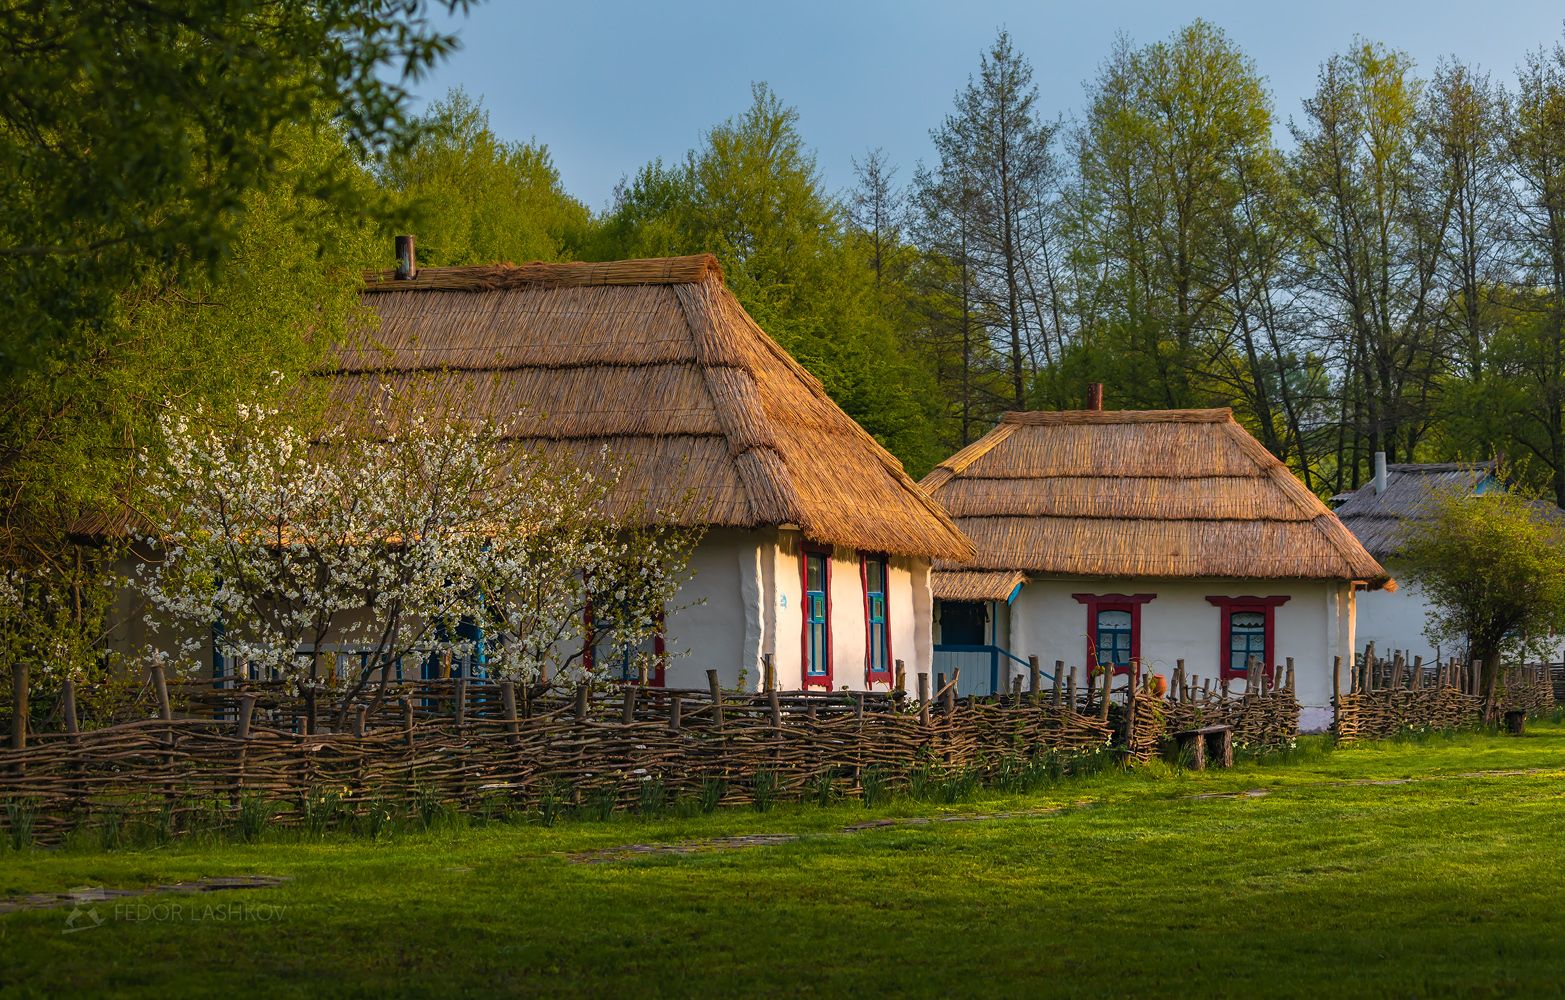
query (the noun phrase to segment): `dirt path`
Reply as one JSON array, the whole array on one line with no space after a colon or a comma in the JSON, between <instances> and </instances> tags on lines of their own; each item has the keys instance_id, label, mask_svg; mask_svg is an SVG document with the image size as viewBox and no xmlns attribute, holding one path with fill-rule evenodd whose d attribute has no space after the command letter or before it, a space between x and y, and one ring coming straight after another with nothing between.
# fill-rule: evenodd
<instances>
[{"instance_id":1,"label":"dirt path","mask_svg":"<svg viewBox=\"0 0 1565 1000\"><path fill-rule=\"evenodd\" d=\"M203 878L191 881L162 884L134 889L82 887L63 893L37 893L0 899L0 915L18 911L78 907L87 904L125 898L167 893L178 894L192 894L234 890L270 888L284 884L288 878L254 875Z\"/></svg>"}]
</instances>

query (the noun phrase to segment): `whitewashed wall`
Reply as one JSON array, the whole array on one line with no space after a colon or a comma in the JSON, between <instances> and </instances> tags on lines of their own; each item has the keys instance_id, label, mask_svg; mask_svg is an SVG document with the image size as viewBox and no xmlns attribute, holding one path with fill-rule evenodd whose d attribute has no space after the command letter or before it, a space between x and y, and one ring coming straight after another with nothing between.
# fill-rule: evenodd
<instances>
[{"instance_id":1,"label":"whitewashed wall","mask_svg":"<svg viewBox=\"0 0 1565 1000\"><path fill-rule=\"evenodd\" d=\"M803 584L800 565L801 537L797 531L780 530L764 545L760 559L762 566L762 593L768 594L761 652L774 654L779 685L785 689L803 686ZM866 624L859 551L843 546L834 546L830 562L830 617L834 689L866 690ZM919 669L927 669L932 657L930 562L926 559L894 556L888 561L887 602L893 660L904 660L909 683ZM886 691L888 685L878 681L872 689ZM759 687L760 677L750 687Z\"/></svg>"},{"instance_id":2,"label":"whitewashed wall","mask_svg":"<svg viewBox=\"0 0 1565 1000\"><path fill-rule=\"evenodd\" d=\"M1296 581L1050 580L1028 582L1010 611L1009 649L1018 656L1037 655L1048 671L1056 659L1081 671L1086 661L1089 608L1073 599L1073 593L1112 594L1154 593L1157 597L1140 608L1140 650L1145 669L1170 677L1178 660L1184 659L1188 673L1217 680L1222 656L1221 609L1205 601L1206 596L1289 596L1289 601L1275 609L1275 654L1279 662L1293 656L1297 672L1302 727L1307 730L1325 729L1331 722L1332 658L1340 654L1349 663L1354 643L1354 593L1347 583Z\"/></svg>"},{"instance_id":3,"label":"whitewashed wall","mask_svg":"<svg viewBox=\"0 0 1565 1000\"><path fill-rule=\"evenodd\" d=\"M800 534L794 530L764 529L712 529L691 556L691 576L671 604L664 624L668 659L665 681L669 687L706 688L706 670L715 669L725 688L762 689L764 653L774 654L780 686L786 689L802 686L802 583L800 573ZM905 661L909 681L932 661L932 604L929 560L894 556L888 562L887 601L893 658ZM834 689L864 690L866 644L864 595L857 551L838 545L832 553L830 588ZM121 596L111 648L132 652L150 640L146 617L128 591ZM210 641L203 662L203 675L210 675ZM887 690L887 684L877 681L874 689Z\"/></svg>"}]
</instances>

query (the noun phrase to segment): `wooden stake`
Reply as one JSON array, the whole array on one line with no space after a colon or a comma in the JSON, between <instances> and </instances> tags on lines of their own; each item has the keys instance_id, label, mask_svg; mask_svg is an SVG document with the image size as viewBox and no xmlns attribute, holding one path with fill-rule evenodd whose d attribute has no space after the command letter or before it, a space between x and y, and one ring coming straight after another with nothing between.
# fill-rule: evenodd
<instances>
[{"instance_id":1,"label":"wooden stake","mask_svg":"<svg viewBox=\"0 0 1565 1000\"><path fill-rule=\"evenodd\" d=\"M718 733L722 733L724 728L722 693L716 669L707 669L706 674L713 703L714 719L715 728Z\"/></svg>"},{"instance_id":2,"label":"wooden stake","mask_svg":"<svg viewBox=\"0 0 1565 1000\"><path fill-rule=\"evenodd\" d=\"M363 739L366 733L367 711L367 706L359 704L354 706L354 714L352 726L353 730L353 736L359 739Z\"/></svg>"},{"instance_id":3,"label":"wooden stake","mask_svg":"<svg viewBox=\"0 0 1565 1000\"><path fill-rule=\"evenodd\" d=\"M1037 655L1029 655L1028 660L1029 675L1028 680L1028 690L1033 703L1037 702L1040 692L1041 670Z\"/></svg>"},{"instance_id":4,"label":"wooden stake","mask_svg":"<svg viewBox=\"0 0 1565 1000\"><path fill-rule=\"evenodd\" d=\"M636 685L626 685L623 694L622 723L630 726L635 720L635 713L639 690Z\"/></svg>"},{"instance_id":5,"label":"wooden stake","mask_svg":"<svg viewBox=\"0 0 1565 1000\"><path fill-rule=\"evenodd\" d=\"M519 724L517 716L517 702L514 680L506 679L501 682L502 709L507 732L514 742L519 733Z\"/></svg>"},{"instance_id":6,"label":"wooden stake","mask_svg":"<svg viewBox=\"0 0 1565 1000\"><path fill-rule=\"evenodd\" d=\"M586 723L588 712L590 689L587 683L584 681L577 686L575 704L575 718L577 723Z\"/></svg>"},{"instance_id":7,"label":"wooden stake","mask_svg":"<svg viewBox=\"0 0 1565 1000\"><path fill-rule=\"evenodd\" d=\"M413 701L410 696L404 695L401 700L403 710L406 746L410 749L414 747L414 729L415 723Z\"/></svg>"},{"instance_id":8,"label":"wooden stake","mask_svg":"<svg viewBox=\"0 0 1565 1000\"><path fill-rule=\"evenodd\" d=\"M159 716L163 721L168 722L172 720L172 709L164 669L161 663L154 663L150 669L150 673L159 708Z\"/></svg>"},{"instance_id":9,"label":"wooden stake","mask_svg":"<svg viewBox=\"0 0 1565 1000\"><path fill-rule=\"evenodd\" d=\"M29 683L30 663L19 660L13 666L13 703L11 744L13 749L22 750L26 748L27 728L29 713Z\"/></svg>"},{"instance_id":10,"label":"wooden stake","mask_svg":"<svg viewBox=\"0 0 1565 1000\"><path fill-rule=\"evenodd\" d=\"M74 748L78 746L80 742L74 679L68 677L64 680L62 693L64 722L68 738L68 744Z\"/></svg>"},{"instance_id":11,"label":"wooden stake","mask_svg":"<svg viewBox=\"0 0 1565 1000\"><path fill-rule=\"evenodd\" d=\"M1342 658L1340 654L1333 657L1332 680L1332 697L1334 706L1340 703L1341 699L1341 674Z\"/></svg>"},{"instance_id":12,"label":"wooden stake","mask_svg":"<svg viewBox=\"0 0 1565 1000\"><path fill-rule=\"evenodd\" d=\"M236 737L242 741L249 739L251 732L254 710L258 698L255 694L247 692L240 695L236 726Z\"/></svg>"},{"instance_id":13,"label":"wooden stake","mask_svg":"<svg viewBox=\"0 0 1565 1000\"><path fill-rule=\"evenodd\" d=\"M777 679L773 653L765 653L763 657L763 679L764 689L769 692L777 692ZM902 661L897 661L899 665Z\"/></svg>"},{"instance_id":14,"label":"wooden stake","mask_svg":"<svg viewBox=\"0 0 1565 1000\"><path fill-rule=\"evenodd\" d=\"M672 733L679 733L681 728L682 706L682 695L676 692L671 695L668 729Z\"/></svg>"},{"instance_id":15,"label":"wooden stake","mask_svg":"<svg viewBox=\"0 0 1565 1000\"><path fill-rule=\"evenodd\" d=\"M1064 662L1056 659L1052 682L1052 700L1055 707L1061 706L1064 676Z\"/></svg>"},{"instance_id":16,"label":"wooden stake","mask_svg":"<svg viewBox=\"0 0 1565 1000\"><path fill-rule=\"evenodd\" d=\"M460 733L465 726L467 678L463 677L455 679L454 686L454 716L456 729Z\"/></svg>"},{"instance_id":17,"label":"wooden stake","mask_svg":"<svg viewBox=\"0 0 1565 1000\"><path fill-rule=\"evenodd\" d=\"M927 671L920 671L918 675L918 697L920 705L920 719L921 725L927 728L930 724L929 697L929 675Z\"/></svg>"}]
</instances>

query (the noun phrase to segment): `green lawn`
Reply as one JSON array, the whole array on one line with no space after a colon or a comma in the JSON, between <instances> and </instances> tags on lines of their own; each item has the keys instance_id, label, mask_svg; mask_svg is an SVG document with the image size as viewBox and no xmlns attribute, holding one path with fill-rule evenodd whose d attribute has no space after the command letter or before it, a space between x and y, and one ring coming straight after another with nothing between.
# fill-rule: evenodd
<instances>
[{"instance_id":1,"label":"green lawn","mask_svg":"<svg viewBox=\"0 0 1565 1000\"><path fill-rule=\"evenodd\" d=\"M0 993L28 997L110 992L163 997L187 994L409 996L492 992L546 995L728 995L1397 996L1555 996L1565 989L1565 727L1538 724L1523 738L1475 736L1302 753L1292 760L1244 764L1233 771L1181 774L1162 766L1068 781L1028 796L983 795L953 806L901 799L881 808L793 806L682 819L492 825L384 839L269 840L255 845L175 845L151 850L30 852L0 854L0 895L90 886L134 887L226 873L291 876L281 888L130 901L184 905L177 919L130 920L111 903L96 904L105 922L81 933L64 933L68 909L0 915ZM613 846L759 833L803 835L780 845L582 864L569 855ZM1063 805L1059 813L840 831L867 819L1044 810ZM249 919L215 920L245 904Z\"/></svg>"}]
</instances>

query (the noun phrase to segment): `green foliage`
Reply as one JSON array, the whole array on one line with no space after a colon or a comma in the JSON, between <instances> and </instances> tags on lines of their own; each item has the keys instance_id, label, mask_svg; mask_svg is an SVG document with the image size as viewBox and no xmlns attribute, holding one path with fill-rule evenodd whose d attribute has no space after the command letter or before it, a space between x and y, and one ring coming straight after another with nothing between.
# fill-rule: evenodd
<instances>
[{"instance_id":1,"label":"green foliage","mask_svg":"<svg viewBox=\"0 0 1565 1000\"><path fill-rule=\"evenodd\" d=\"M299 122L334 120L357 157L394 148L405 135L407 94L403 87L455 47L454 38L431 27L430 11L466 8L466 0L437 3L354 0L309 4L239 4L218 0L87 0L69 4L7 0L0 22L0 89L13 96L0 111L0 299L28 322L9 323L0 339L0 378L50 363L92 363L91 335L119 314L125 293L193 267L212 267L230 258L255 191L273 189L289 172L278 135ZM347 159L293 179L293 191L340 202L355 191Z\"/></svg>"},{"instance_id":2,"label":"green foliage","mask_svg":"<svg viewBox=\"0 0 1565 1000\"><path fill-rule=\"evenodd\" d=\"M433 104L417 122L419 139L410 149L382 161L379 180L396 195L415 228L419 261L426 265L485 264L500 261L560 260L575 257L587 236L590 216L586 207L565 192L546 145L503 141L492 132L487 111L459 88Z\"/></svg>"}]
</instances>

